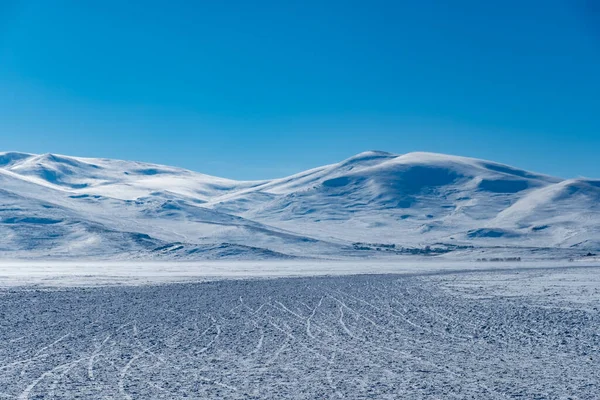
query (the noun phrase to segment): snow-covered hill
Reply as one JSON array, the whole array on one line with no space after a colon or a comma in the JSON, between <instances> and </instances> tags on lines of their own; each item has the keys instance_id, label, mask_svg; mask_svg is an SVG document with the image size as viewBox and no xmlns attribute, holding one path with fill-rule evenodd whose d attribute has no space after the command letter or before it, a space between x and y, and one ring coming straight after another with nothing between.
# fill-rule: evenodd
<instances>
[{"instance_id":1,"label":"snow-covered hill","mask_svg":"<svg viewBox=\"0 0 600 400\"><path fill-rule=\"evenodd\" d=\"M143 259L318 257L335 258L381 256L391 257L408 254L438 255L443 254L540 254L570 256L600 250L600 180L580 179L564 180L482 160L428 153L393 154L382 152L364 152L339 163L317 168L281 179L258 181L237 181L209 176L179 168L137 162L62 156L50 154L38 155L11 152L0 154L0 257L7 258L71 257Z\"/></svg>"}]
</instances>

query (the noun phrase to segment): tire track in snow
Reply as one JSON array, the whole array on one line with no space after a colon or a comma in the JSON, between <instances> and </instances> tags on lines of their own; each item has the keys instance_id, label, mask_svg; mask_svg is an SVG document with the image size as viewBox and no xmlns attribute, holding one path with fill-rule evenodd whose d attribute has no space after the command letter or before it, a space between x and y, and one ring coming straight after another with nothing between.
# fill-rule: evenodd
<instances>
[{"instance_id":1,"label":"tire track in snow","mask_svg":"<svg viewBox=\"0 0 600 400\"><path fill-rule=\"evenodd\" d=\"M311 321L312 319L315 315L317 310L321 305L324 298L325 297L321 297L317 305L313 308L311 313L309 317L307 318L306 323L306 332L308 336L312 339L315 339L315 336L312 334L311 329Z\"/></svg>"}]
</instances>

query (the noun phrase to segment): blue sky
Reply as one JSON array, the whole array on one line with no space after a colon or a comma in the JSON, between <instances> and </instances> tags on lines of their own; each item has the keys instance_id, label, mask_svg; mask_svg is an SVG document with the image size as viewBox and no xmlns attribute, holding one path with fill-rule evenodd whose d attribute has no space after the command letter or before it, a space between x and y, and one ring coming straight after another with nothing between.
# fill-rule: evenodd
<instances>
[{"instance_id":1,"label":"blue sky","mask_svg":"<svg viewBox=\"0 0 600 400\"><path fill-rule=\"evenodd\" d=\"M22 1L0 0L0 149L130 159L177 165L211 174L240 179L278 177L373 149L395 152L430 151L485 158L564 177L581 176L600 177L600 9L593 0L488 2L482 1L271 1Z\"/></svg>"}]
</instances>

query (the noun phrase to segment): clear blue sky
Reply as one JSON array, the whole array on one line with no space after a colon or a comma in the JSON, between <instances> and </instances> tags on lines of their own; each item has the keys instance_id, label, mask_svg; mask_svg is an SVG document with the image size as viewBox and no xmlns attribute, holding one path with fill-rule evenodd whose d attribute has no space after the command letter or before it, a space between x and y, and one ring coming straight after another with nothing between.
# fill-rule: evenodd
<instances>
[{"instance_id":1,"label":"clear blue sky","mask_svg":"<svg viewBox=\"0 0 600 400\"><path fill-rule=\"evenodd\" d=\"M600 177L600 6L594 0L536 1L329 1L325 0L221 1L72 1L0 0L0 149L132 159L183 166L206 173L240 179L276 177L339 160L365 150L376 149L394 152L431 151L485 158L564 177L581 176Z\"/></svg>"}]
</instances>

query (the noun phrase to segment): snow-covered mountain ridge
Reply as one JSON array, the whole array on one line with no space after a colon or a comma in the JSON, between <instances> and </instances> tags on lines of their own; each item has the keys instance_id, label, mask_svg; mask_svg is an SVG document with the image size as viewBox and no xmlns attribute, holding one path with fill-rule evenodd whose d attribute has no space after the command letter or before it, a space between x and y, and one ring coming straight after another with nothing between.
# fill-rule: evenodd
<instances>
[{"instance_id":1,"label":"snow-covered mountain ridge","mask_svg":"<svg viewBox=\"0 0 600 400\"><path fill-rule=\"evenodd\" d=\"M562 179L526 171L489 161L430 153L412 153L401 155L375 151L362 153L336 164L320 167L280 179L256 181L238 181L210 176L178 168L139 162L73 157L52 154L0 153L0 258L141 258L156 259L313 257L336 258L381 256L392 257L407 254L519 254L548 254L570 256L600 250L600 179Z\"/></svg>"}]
</instances>

